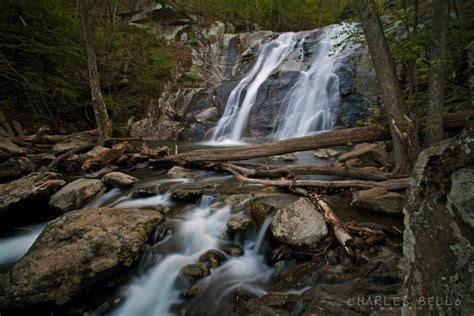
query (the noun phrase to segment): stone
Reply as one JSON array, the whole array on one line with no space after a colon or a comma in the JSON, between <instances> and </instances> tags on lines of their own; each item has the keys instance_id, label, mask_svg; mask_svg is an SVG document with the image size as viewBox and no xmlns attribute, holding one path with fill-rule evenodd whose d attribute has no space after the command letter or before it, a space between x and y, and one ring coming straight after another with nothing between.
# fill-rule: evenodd
<instances>
[{"instance_id":1,"label":"stone","mask_svg":"<svg viewBox=\"0 0 474 316\"><path fill-rule=\"evenodd\" d=\"M460 169L453 173L451 177L451 189L448 195L448 200L451 205L456 208L462 218L464 222L468 223L474 229L474 167Z\"/></svg>"},{"instance_id":2,"label":"stone","mask_svg":"<svg viewBox=\"0 0 474 316\"><path fill-rule=\"evenodd\" d=\"M253 196L250 194L237 194L227 197L224 201L225 205L226 204L231 208L236 209L238 208L242 208L248 205L252 200Z\"/></svg>"},{"instance_id":3,"label":"stone","mask_svg":"<svg viewBox=\"0 0 474 316\"><path fill-rule=\"evenodd\" d=\"M171 194L171 198L177 201L193 203L196 202L204 195L212 194L216 190L217 184L200 184L198 185L191 185L181 186L173 190Z\"/></svg>"},{"instance_id":4,"label":"stone","mask_svg":"<svg viewBox=\"0 0 474 316\"><path fill-rule=\"evenodd\" d=\"M102 181L95 179L89 179L81 178L68 184L52 196L49 202L50 207L57 212L62 213L66 213L70 211L78 209L82 207L95 197L103 193L105 189L104 183Z\"/></svg>"},{"instance_id":5,"label":"stone","mask_svg":"<svg viewBox=\"0 0 474 316\"><path fill-rule=\"evenodd\" d=\"M199 262L205 263L209 268L214 269L220 266L223 262L227 260L225 254L216 249L207 250L204 254L199 257Z\"/></svg>"},{"instance_id":6,"label":"stone","mask_svg":"<svg viewBox=\"0 0 474 316\"><path fill-rule=\"evenodd\" d=\"M201 284L197 283L190 287L180 293L180 296L185 299L188 299L194 297L203 291L203 287Z\"/></svg>"},{"instance_id":7,"label":"stone","mask_svg":"<svg viewBox=\"0 0 474 316\"><path fill-rule=\"evenodd\" d=\"M12 157L5 162L0 164L0 181L11 181L19 178L35 171L35 165L31 160L26 157Z\"/></svg>"},{"instance_id":8,"label":"stone","mask_svg":"<svg viewBox=\"0 0 474 316\"><path fill-rule=\"evenodd\" d=\"M231 235L239 232L243 232L247 230L253 223L251 219L246 216L240 215L235 215L230 217L226 223L227 231Z\"/></svg>"},{"instance_id":9,"label":"stone","mask_svg":"<svg viewBox=\"0 0 474 316\"><path fill-rule=\"evenodd\" d=\"M265 199L261 199L252 203L250 207L250 213L253 220L258 226L261 226L265 220L268 214L276 210L276 206L271 200Z\"/></svg>"},{"instance_id":10,"label":"stone","mask_svg":"<svg viewBox=\"0 0 474 316\"><path fill-rule=\"evenodd\" d=\"M133 192L131 197L134 198L145 198L155 196L158 194L157 187L155 186L149 186L151 187L140 188L136 190Z\"/></svg>"},{"instance_id":11,"label":"stone","mask_svg":"<svg viewBox=\"0 0 474 316\"><path fill-rule=\"evenodd\" d=\"M100 179L107 174L117 170L120 168L112 164L112 166L106 166L99 170L98 171L86 174L85 177L89 179Z\"/></svg>"},{"instance_id":12,"label":"stone","mask_svg":"<svg viewBox=\"0 0 474 316\"><path fill-rule=\"evenodd\" d=\"M154 211L133 209L121 209L99 208L80 210L68 213L48 223L41 234L25 256L9 271L6 279L1 286L0 295L0 308L12 308L31 307L37 305L52 305L61 306L80 296L100 287L127 272L139 258L155 228L163 221L162 215Z\"/></svg>"},{"instance_id":13,"label":"stone","mask_svg":"<svg viewBox=\"0 0 474 316\"><path fill-rule=\"evenodd\" d=\"M177 166L173 166L167 173L167 175L172 178L191 178L195 175L194 174L192 170Z\"/></svg>"},{"instance_id":14,"label":"stone","mask_svg":"<svg viewBox=\"0 0 474 316\"><path fill-rule=\"evenodd\" d=\"M92 141L90 137L86 136L76 136L64 142L61 142L54 145L52 149L53 153L57 154L61 154L67 152L71 150L80 148L81 147L92 143Z\"/></svg>"},{"instance_id":15,"label":"stone","mask_svg":"<svg viewBox=\"0 0 474 316\"><path fill-rule=\"evenodd\" d=\"M68 157L59 164L60 166L60 170L64 170L64 172L73 172L80 171L83 163L88 159L86 154L73 154Z\"/></svg>"},{"instance_id":16,"label":"stone","mask_svg":"<svg viewBox=\"0 0 474 316\"><path fill-rule=\"evenodd\" d=\"M314 151L314 156L317 158L327 160L335 157L340 154L338 151L328 148L326 149L319 149Z\"/></svg>"},{"instance_id":17,"label":"stone","mask_svg":"<svg viewBox=\"0 0 474 316\"><path fill-rule=\"evenodd\" d=\"M230 256L235 257L243 256L244 255L244 251L239 245L235 244L232 244L224 248L225 253Z\"/></svg>"},{"instance_id":18,"label":"stone","mask_svg":"<svg viewBox=\"0 0 474 316\"><path fill-rule=\"evenodd\" d=\"M303 247L312 249L316 248L321 239L328 234L328 229L323 217L309 199L305 198L301 198L282 209L278 210L272 220L271 229L273 236L278 240L293 247Z\"/></svg>"},{"instance_id":19,"label":"stone","mask_svg":"<svg viewBox=\"0 0 474 316\"><path fill-rule=\"evenodd\" d=\"M108 148L101 146L95 146L95 147L88 151L86 154L89 158L94 158L94 157L102 155L107 152L110 151L110 148Z\"/></svg>"},{"instance_id":20,"label":"stone","mask_svg":"<svg viewBox=\"0 0 474 316\"><path fill-rule=\"evenodd\" d=\"M361 162L363 166L381 166L383 167L388 165L390 161L390 157L384 146L380 144L372 143L363 143L355 146L353 150L349 152L345 153L338 157L338 162L345 162L353 159L357 159Z\"/></svg>"},{"instance_id":21,"label":"stone","mask_svg":"<svg viewBox=\"0 0 474 316\"><path fill-rule=\"evenodd\" d=\"M49 197L66 184L61 174L50 172L46 172L42 173L36 172L11 182L4 184L0 184L0 218L6 215L10 215L9 212L15 212L15 215L20 215L28 212L28 207L34 205L36 209L40 208L43 204L46 205Z\"/></svg>"},{"instance_id":22,"label":"stone","mask_svg":"<svg viewBox=\"0 0 474 316\"><path fill-rule=\"evenodd\" d=\"M211 120L215 120L218 116L219 113L218 112L217 108L213 107L206 109L195 116L195 120L200 123L204 123Z\"/></svg>"},{"instance_id":23,"label":"stone","mask_svg":"<svg viewBox=\"0 0 474 316\"><path fill-rule=\"evenodd\" d=\"M370 211L392 215L403 215L403 207L406 201L405 195L394 192L389 192L384 188L373 188L368 190L362 190L354 193L353 198L351 205L365 209Z\"/></svg>"},{"instance_id":24,"label":"stone","mask_svg":"<svg viewBox=\"0 0 474 316\"><path fill-rule=\"evenodd\" d=\"M292 162L297 160L297 157L293 154L286 154L282 155L274 156L270 157L271 160L279 161Z\"/></svg>"},{"instance_id":25,"label":"stone","mask_svg":"<svg viewBox=\"0 0 474 316\"><path fill-rule=\"evenodd\" d=\"M47 166L56 159L56 156L54 154L48 153L44 153L42 154L28 154L27 157L29 159L36 165L39 166Z\"/></svg>"},{"instance_id":26,"label":"stone","mask_svg":"<svg viewBox=\"0 0 474 316\"><path fill-rule=\"evenodd\" d=\"M132 176L119 172L111 172L102 177L102 182L106 185L110 187L114 187L127 188L132 187L134 184L138 179Z\"/></svg>"},{"instance_id":27,"label":"stone","mask_svg":"<svg viewBox=\"0 0 474 316\"><path fill-rule=\"evenodd\" d=\"M186 265L180 269L180 274L189 280L197 280L207 276L210 274L210 270L206 263L200 262L198 262L198 263Z\"/></svg>"},{"instance_id":28,"label":"stone","mask_svg":"<svg viewBox=\"0 0 474 316\"><path fill-rule=\"evenodd\" d=\"M0 139L0 162L3 161L7 160L10 158L23 155L25 152L24 150L12 142L7 138L2 138L4 139Z\"/></svg>"}]
</instances>

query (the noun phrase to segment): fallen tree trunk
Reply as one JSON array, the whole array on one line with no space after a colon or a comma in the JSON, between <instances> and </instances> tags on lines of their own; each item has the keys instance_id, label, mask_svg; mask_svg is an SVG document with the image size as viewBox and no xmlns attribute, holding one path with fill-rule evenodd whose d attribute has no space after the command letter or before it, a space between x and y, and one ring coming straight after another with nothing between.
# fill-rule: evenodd
<instances>
[{"instance_id":1,"label":"fallen tree trunk","mask_svg":"<svg viewBox=\"0 0 474 316\"><path fill-rule=\"evenodd\" d=\"M125 153L131 150L131 146L127 142L123 142L115 145L110 149L95 157L89 159L84 162L82 166L82 171L88 173L100 170L104 167L113 163L121 157Z\"/></svg>"},{"instance_id":2,"label":"fallen tree trunk","mask_svg":"<svg viewBox=\"0 0 474 316\"><path fill-rule=\"evenodd\" d=\"M307 187L330 188L345 188L368 189L378 187L382 187L389 191L405 189L409 187L410 178L395 179L378 182L374 181L352 180L331 180L327 181L321 180L308 180L286 179L271 180L263 179L257 179L245 177L235 170L228 166L222 166L222 169L228 171L234 175L239 181L246 183L282 187Z\"/></svg>"},{"instance_id":3,"label":"fallen tree trunk","mask_svg":"<svg viewBox=\"0 0 474 316\"><path fill-rule=\"evenodd\" d=\"M308 174L315 175L331 175L362 180L377 181L382 181L397 178L402 178L407 176L396 175L389 173L360 168L354 168L332 164L324 165L290 165L283 167L270 168L262 165L253 165L252 168L248 168L246 164L245 166L230 163L226 163L221 166L232 168L241 174L248 177L280 178L287 176Z\"/></svg>"},{"instance_id":4,"label":"fallen tree trunk","mask_svg":"<svg viewBox=\"0 0 474 316\"><path fill-rule=\"evenodd\" d=\"M262 144L219 149L201 149L165 157L157 162L168 162L183 163L237 161L271 156L318 149L342 145L385 140L390 139L390 134L386 127L373 125L363 127L335 130L321 133L314 135L289 139L285 140ZM461 111L459 112L446 114L444 117L446 129L459 128L464 126L466 118L473 115L474 111Z\"/></svg>"},{"instance_id":5,"label":"fallen tree trunk","mask_svg":"<svg viewBox=\"0 0 474 316\"><path fill-rule=\"evenodd\" d=\"M89 136L92 140L97 139L98 135L98 129L93 129L95 130L90 130L71 134L65 135L49 135L40 133L23 137L16 138L16 140L24 142L39 144L54 144L60 142L64 142L75 137L82 136Z\"/></svg>"}]
</instances>

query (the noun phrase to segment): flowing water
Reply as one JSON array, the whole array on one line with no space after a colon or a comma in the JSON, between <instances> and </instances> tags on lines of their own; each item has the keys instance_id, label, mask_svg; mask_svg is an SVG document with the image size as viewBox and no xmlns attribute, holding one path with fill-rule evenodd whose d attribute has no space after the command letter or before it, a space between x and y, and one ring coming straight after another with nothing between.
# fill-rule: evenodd
<instances>
[{"instance_id":1,"label":"flowing water","mask_svg":"<svg viewBox=\"0 0 474 316\"><path fill-rule=\"evenodd\" d=\"M351 49L340 45L347 38L349 25L344 24L325 27L315 43L309 43L309 50L313 51L311 60L305 70L301 71L295 84L289 91L285 97L276 120L277 124L274 133L274 138L281 139L308 135L315 132L334 128L335 118L334 112L341 101L339 86L339 78L335 72L341 60L351 53ZM270 75L274 73L290 54L298 56L298 63L303 64L305 57L305 48L308 44L308 36L312 35L313 32L284 33L263 47L255 64L248 73L231 92L222 115L213 132L212 141L224 144L240 143L244 136L251 111L256 101L258 90Z\"/></svg>"}]
</instances>

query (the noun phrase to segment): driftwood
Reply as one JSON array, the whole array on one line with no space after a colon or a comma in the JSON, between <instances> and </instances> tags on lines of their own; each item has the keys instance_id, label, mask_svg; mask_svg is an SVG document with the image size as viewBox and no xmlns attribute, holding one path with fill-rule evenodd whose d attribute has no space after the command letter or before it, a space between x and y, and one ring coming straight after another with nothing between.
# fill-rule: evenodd
<instances>
[{"instance_id":1,"label":"driftwood","mask_svg":"<svg viewBox=\"0 0 474 316\"><path fill-rule=\"evenodd\" d=\"M85 161L82 166L82 171L87 173L97 171L110 164L111 164L117 160L126 152L131 151L131 146L127 142L123 142L115 145L110 149L99 155Z\"/></svg>"},{"instance_id":2,"label":"driftwood","mask_svg":"<svg viewBox=\"0 0 474 316\"><path fill-rule=\"evenodd\" d=\"M96 145L92 144L87 144L76 148L75 148L64 153L59 156L47 166L47 170L51 170L57 167L57 165L69 157L75 154L85 151L94 147Z\"/></svg>"},{"instance_id":3,"label":"driftwood","mask_svg":"<svg viewBox=\"0 0 474 316\"><path fill-rule=\"evenodd\" d=\"M45 134L40 132L36 134L23 137L15 138L19 141L30 143L39 144L53 144L66 141L79 136L88 136L91 138L92 142L97 139L98 135L98 129L93 129L95 130L90 130L71 134L65 135L51 135Z\"/></svg>"},{"instance_id":4,"label":"driftwood","mask_svg":"<svg viewBox=\"0 0 474 316\"><path fill-rule=\"evenodd\" d=\"M390 139L390 134L386 127L372 125L363 127L336 130L320 133L316 135L294 138L285 140L262 144L220 149L204 149L191 151L162 158L158 162L188 163L211 162L236 161L286 154L296 152L312 150L342 145L385 140ZM460 112L444 114L444 125L445 129L459 128L464 126L466 118L473 115L474 111L460 111Z\"/></svg>"},{"instance_id":5,"label":"driftwood","mask_svg":"<svg viewBox=\"0 0 474 316\"><path fill-rule=\"evenodd\" d=\"M378 182L374 181L354 180L331 180L327 181L323 180L308 180L286 179L269 180L265 179L257 179L245 177L235 170L228 166L222 166L222 169L231 173L240 181L246 183L282 187L307 187L330 188L346 188L367 189L377 187L382 187L389 191L405 189L409 187L410 178L406 178L387 180Z\"/></svg>"},{"instance_id":6,"label":"driftwood","mask_svg":"<svg viewBox=\"0 0 474 316\"><path fill-rule=\"evenodd\" d=\"M389 173L378 171L374 171L369 168L353 168L342 165L329 164L325 165L289 165L282 167L269 167L262 165L239 165L231 163L225 163L221 166L230 168L247 177L270 178L279 178L289 176L309 174L314 175L332 175L347 178L374 181L382 181L397 178L401 178L408 177L405 175L396 175Z\"/></svg>"}]
</instances>

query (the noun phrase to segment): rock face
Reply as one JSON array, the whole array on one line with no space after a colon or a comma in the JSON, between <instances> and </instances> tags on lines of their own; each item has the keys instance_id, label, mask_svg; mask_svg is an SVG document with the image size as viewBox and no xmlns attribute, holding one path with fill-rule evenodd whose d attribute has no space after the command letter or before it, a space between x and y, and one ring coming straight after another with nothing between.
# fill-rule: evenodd
<instances>
[{"instance_id":1,"label":"rock face","mask_svg":"<svg viewBox=\"0 0 474 316\"><path fill-rule=\"evenodd\" d=\"M403 215L403 207L405 203L405 195L394 192L389 192L383 188L374 188L372 189L359 191L354 194L353 200L351 204L358 207L372 211L377 212L393 215Z\"/></svg>"},{"instance_id":2,"label":"rock face","mask_svg":"<svg viewBox=\"0 0 474 316\"><path fill-rule=\"evenodd\" d=\"M104 184L102 181L94 179L79 179L68 184L63 188L52 196L49 203L49 206L56 211L60 213L64 213L81 208L82 207L96 196L104 192Z\"/></svg>"},{"instance_id":3,"label":"rock face","mask_svg":"<svg viewBox=\"0 0 474 316\"><path fill-rule=\"evenodd\" d=\"M76 297L93 290L95 286L112 280L121 273L129 269L139 257L149 237L157 225L163 221L161 214L154 211L131 209L119 209L100 208L98 209L88 209L71 212L47 224L43 231L26 255L10 270L0 291L0 307L6 307L11 308L41 304L54 305L62 305L68 303Z\"/></svg>"},{"instance_id":4,"label":"rock face","mask_svg":"<svg viewBox=\"0 0 474 316\"><path fill-rule=\"evenodd\" d=\"M316 248L320 240L328 234L328 229L323 217L308 198L300 198L300 199L284 208L277 211L272 221L271 229L274 237L280 241L291 246L299 247Z\"/></svg>"},{"instance_id":5,"label":"rock face","mask_svg":"<svg viewBox=\"0 0 474 316\"><path fill-rule=\"evenodd\" d=\"M31 211L31 206L38 210L42 205L46 205L49 198L52 195L63 186L65 185L65 182L60 174L51 172L45 172L43 173L34 173L9 183L4 184L0 184L0 219L4 216L11 215L20 216ZM15 212L15 214L10 213Z\"/></svg>"},{"instance_id":6,"label":"rock face","mask_svg":"<svg viewBox=\"0 0 474 316\"><path fill-rule=\"evenodd\" d=\"M473 264L474 260L473 229L473 206L474 194L473 187L474 147L474 123L472 119L463 133L452 142L446 141L436 144L421 153L416 163L411 187L408 193L408 203L404 210L405 218L404 247L405 265L404 264L406 294L409 300L411 310L426 310L427 306L420 300L432 297L441 299L444 303L434 307L446 313L469 315L474 314L474 275Z\"/></svg>"},{"instance_id":7,"label":"rock face","mask_svg":"<svg viewBox=\"0 0 474 316\"><path fill-rule=\"evenodd\" d=\"M138 179L129 175L119 172L111 172L102 177L102 182L108 186L115 187L128 188L132 186Z\"/></svg>"},{"instance_id":8,"label":"rock face","mask_svg":"<svg viewBox=\"0 0 474 316\"><path fill-rule=\"evenodd\" d=\"M8 139L4 138L0 140L0 161L3 161L13 157L18 156L24 154L24 153L23 149L22 149Z\"/></svg>"}]
</instances>

